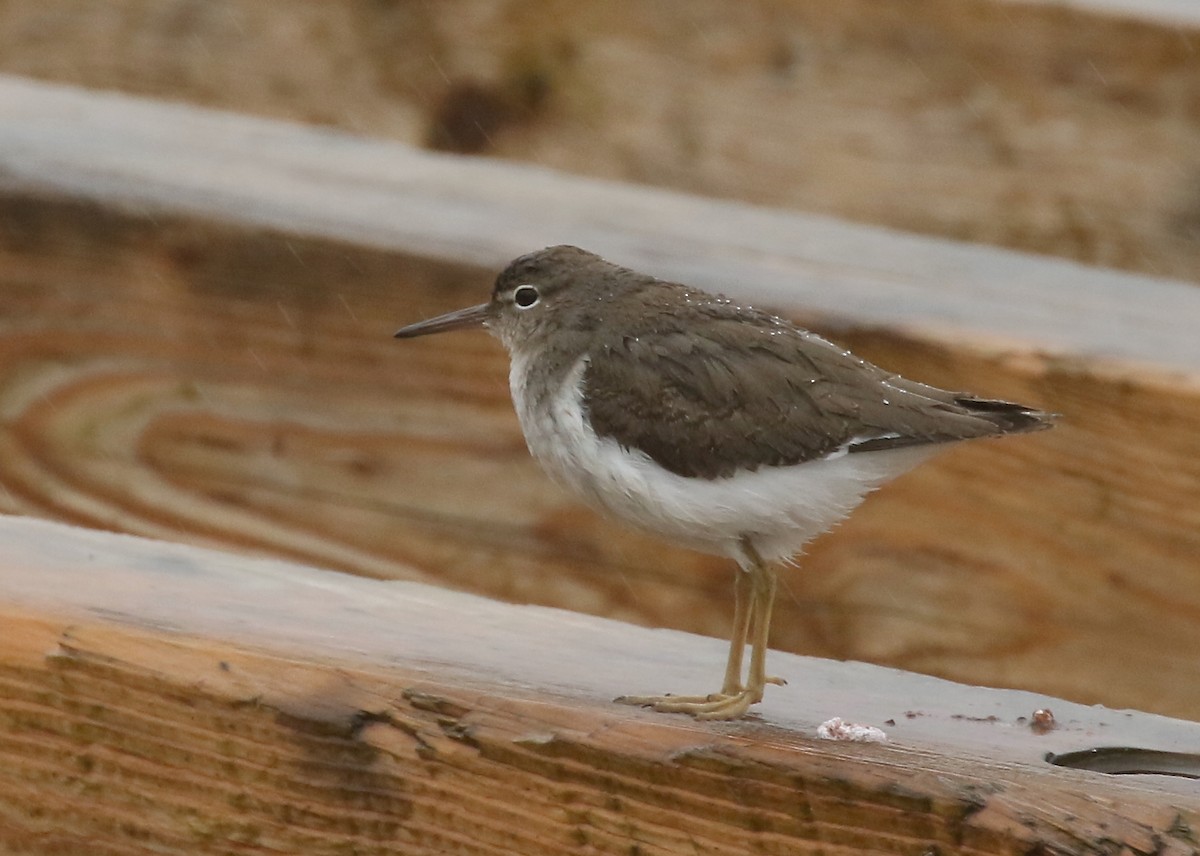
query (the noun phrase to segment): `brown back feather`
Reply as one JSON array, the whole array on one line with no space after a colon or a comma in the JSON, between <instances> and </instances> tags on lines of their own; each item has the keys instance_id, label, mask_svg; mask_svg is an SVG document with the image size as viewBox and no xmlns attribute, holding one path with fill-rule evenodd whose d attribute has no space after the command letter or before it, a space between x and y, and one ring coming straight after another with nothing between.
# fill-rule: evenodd
<instances>
[{"instance_id":1,"label":"brown back feather","mask_svg":"<svg viewBox=\"0 0 1200 856\"><path fill-rule=\"evenodd\" d=\"M770 315L678 287L691 301L663 303L660 295L647 297L640 314L619 333L599 340L589 349L584 391L594 431L631 449L641 450L665 469L683 476L710 478L729 476L741 469L797 464L825 457L839 450L855 453L1003 435L1049 427L1052 416L1021 405L978 398L908 381L862 360L827 341Z\"/></svg>"}]
</instances>

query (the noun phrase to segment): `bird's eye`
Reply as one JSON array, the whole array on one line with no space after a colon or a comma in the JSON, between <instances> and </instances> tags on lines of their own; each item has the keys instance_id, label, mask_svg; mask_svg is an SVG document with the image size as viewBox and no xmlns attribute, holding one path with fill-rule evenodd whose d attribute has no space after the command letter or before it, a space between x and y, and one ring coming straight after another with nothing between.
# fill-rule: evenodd
<instances>
[{"instance_id":1,"label":"bird's eye","mask_svg":"<svg viewBox=\"0 0 1200 856\"><path fill-rule=\"evenodd\" d=\"M531 285L526 284L518 286L514 291L513 296L514 301L518 308L526 309L531 307L538 303L540 296L537 289Z\"/></svg>"}]
</instances>

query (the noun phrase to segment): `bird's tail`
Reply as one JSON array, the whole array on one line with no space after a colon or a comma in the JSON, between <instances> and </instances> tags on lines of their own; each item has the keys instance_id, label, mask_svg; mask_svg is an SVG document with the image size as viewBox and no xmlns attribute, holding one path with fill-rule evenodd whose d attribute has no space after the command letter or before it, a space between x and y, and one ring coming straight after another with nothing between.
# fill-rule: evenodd
<instances>
[{"instance_id":1,"label":"bird's tail","mask_svg":"<svg viewBox=\"0 0 1200 856\"><path fill-rule=\"evenodd\" d=\"M1059 419L1059 414L1043 411L1007 401L975 398L967 396L955 398L955 403L967 410L971 415L979 417L993 424L997 428L996 434L1023 433L1050 428Z\"/></svg>"}]
</instances>

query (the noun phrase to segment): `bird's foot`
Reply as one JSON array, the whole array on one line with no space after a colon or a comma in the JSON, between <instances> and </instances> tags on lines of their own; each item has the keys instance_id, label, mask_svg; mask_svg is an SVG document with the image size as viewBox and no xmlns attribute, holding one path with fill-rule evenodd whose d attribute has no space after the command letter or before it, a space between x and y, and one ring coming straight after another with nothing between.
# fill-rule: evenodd
<instances>
[{"instance_id":1,"label":"bird's foot","mask_svg":"<svg viewBox=\"0 0 1200 856\"><path fill-rule=\"evenodd\" d=\"M658 696L621 696L613 701L617 703L649 707L657 712L670 713L686 713L700 720L732 720L742 717L752 705L762 701L765 684L786 685L785 679L771 676L765 679L762 685L719 692L703 696L683 696L667 694Z\"/></svg>"}]
</instances>

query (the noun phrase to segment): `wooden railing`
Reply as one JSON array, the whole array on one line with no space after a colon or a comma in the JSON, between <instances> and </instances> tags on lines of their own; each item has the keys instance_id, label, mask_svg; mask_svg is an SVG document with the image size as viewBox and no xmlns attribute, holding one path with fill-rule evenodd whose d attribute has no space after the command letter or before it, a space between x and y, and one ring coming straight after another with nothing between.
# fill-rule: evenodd
<instances>
[{"instance_id":1,"label":"wooden railing","mask_svg":"<svg viewBox=\"0 0 1200 856\"><path fill-rule=\"evenodd\" d=\"M16 852L518 852L942 852L1190 852L1199 820L1192 778L1197 729L1200 706L1200 340L1195 286L505 164L447 156L246 117L4 78L0 87L0 497L0 533L0 847ZM706 691L721 668L722 641L730 623L730 567L607 523L554 489L529 460L508 399L504 352L482 334L397 344L389 336L399 324L483 299L505 259L565 240L634 267L729 293L788 314L918 380L1031 402L1063 413L1054 432L956 449L882 490L787 574L772 645L786 651L879 665L771 655L790 686L771 689L757 719L718 727L611 705L619 692ZM883 729L886 744L820 742L816 728L833 716ZM1120 775L1051 765L1048 753L1082 764L1154 775ZM893 666L1011 690L986 690L880 668ZM1032 728L1047 707L1057 727ZM155 537L136 541L82 527Z\"/></svg>"},{"instance_id":2,"label":"wooden railing","mask_svg":"<svg viewBox=\"0 0 1200 856\"><path fill-rule=\"evenodd\" d=\"M979 684L1019 687L1095 702L1195 718L1200 702L1200 460L1194 440L1200 433L1200 291L1189 285L866 229L810 217L579 179L504 163L464 160L243 117L11 80L0 85L0 350L0 406L0 507L80 524L277 556L376 577L414 579L499 597L722 636L730 622L728 563L679 550L604 521L554 489L528 458L508 400L504 351L481 333L399 344L389 337L398 324L483 299L503 260L533 247L569 240L657 274L723 290L797 316L876 361L927 382L1035 403L1063 413L1061 426L1042 435L958 448L880 491L849 522L813 545L801 571L787 575L773 644L786 650L887 664Z\"/></svg>"},{"instance_id":3,"label":"wooden railing","mask_svg":"<svg viewBox=\"0 0 1200 856\"><path fill-rule=\"evenodd\" d=\"M771 669L788 677L750 721L713 725L610 703L618 691L706 688L723 656L720 641L561 611L515 606L414 583L387 582L16 518L0 520L0 845L17 853L379 853L383 854L740 853L1191 853L1200 812L1194 779L1176 775L1124 775L1054 766L1045 756L1116 747L1138 750L1115 760L1115 771L1174 764L1175 771L1200 776L1200 755L1180 756L1179 747L1200 745L1200 724L1089 707L1028 693L970 687L872 666L776 654ZM881 729L885 742L853 743L818 739L819 724L834 717Z\"/></svg>"}]
</instances>

